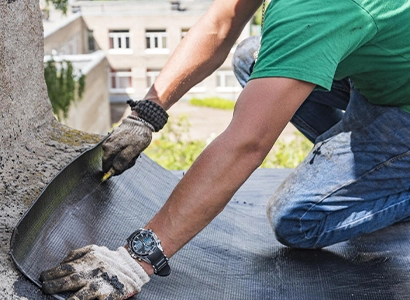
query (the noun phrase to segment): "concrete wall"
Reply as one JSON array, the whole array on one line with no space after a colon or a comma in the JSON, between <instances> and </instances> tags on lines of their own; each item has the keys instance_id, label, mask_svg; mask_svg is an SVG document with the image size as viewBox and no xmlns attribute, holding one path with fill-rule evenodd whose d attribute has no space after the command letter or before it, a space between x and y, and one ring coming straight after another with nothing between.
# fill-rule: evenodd
<instances>
[{"instance_id":1,"label":"concrete wall","mask_svg":"<svg viewBox=\"0 0 410 300\"><path fill-rule=\"evenodd\" d=\"M68 17L66 21L60 24L56 27L51 30L45 32L44 41L44 49L45 55L58 54L66 55L83 54L88 53L88 38L87 27L83 19L79 13Z\"/></svg>"},{"instance_id":2,"label":"concrete wall","mask_svg":"<svg viewBox=\"0 0 410 300\"><path fill-rule=\"evenodd\" d=\"M110 131L111 125L109 94L106 80L107 76L108 64L107 60L102 56L99 61L95 61L94 65L87 69L82 70L86 77L85 87L86 87L82 98L71 105L68 115L68 118L61 122L72 128L91 133L102 134L106 134Z\"/></svg>"},{"instance_id":3,"label":"concrete wall","mask_svg":"<svg viewBox=\"0 0 410 300\"><path fill-rule=\"evenodd\" d=\"M111 124L109 95L107 83L109 64L103 51L98 51L93 53L89 53L88 40L88 29L80 12L69 17L58 25L46 31L44 35L44 44L45 60L50 59L49 55L53 56L55 60L67 60L71 62L77 75L80 72L85 75L85 90L82 98L71 104L67 118L61 122L71 128L91 133L101 134L105 134L110 130Z\"/></svg>"}]
</instances>

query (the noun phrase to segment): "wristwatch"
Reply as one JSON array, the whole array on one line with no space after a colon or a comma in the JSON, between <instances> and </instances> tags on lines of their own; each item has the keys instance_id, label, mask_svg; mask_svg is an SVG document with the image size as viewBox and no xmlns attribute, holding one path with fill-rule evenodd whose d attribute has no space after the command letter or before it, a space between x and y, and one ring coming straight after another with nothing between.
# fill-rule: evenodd
<instances>
[{"instance_id":1,"label":"wristwatch","mask_svg":"<svg viewBox=\"0 0 410 300\"><path fill-rule=\"evenodd\" d=\"M152 265L154 269L154 274L161 276L168 276L171 272L170 266L168 264L168 259L163 252L161 242L152 230L148 229L140 228L131 234L127 240L128 250L131 256L135 259L140 261L144 261Z\"/></svg>"}]
</instances>

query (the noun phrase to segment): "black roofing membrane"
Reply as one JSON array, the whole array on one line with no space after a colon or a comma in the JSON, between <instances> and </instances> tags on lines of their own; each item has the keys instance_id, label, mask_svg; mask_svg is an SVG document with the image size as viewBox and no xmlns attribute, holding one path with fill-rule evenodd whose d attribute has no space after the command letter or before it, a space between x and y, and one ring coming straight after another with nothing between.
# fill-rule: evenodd
<instances>
[{"instance_id":1,"label":"black roofing membrane","mask_svg":"<svg viewBox=\"0 0 410 300\"><path fill-rule=\"evenodd\" d=\"M257 169L234 196L221 214L170 260L172 274L165 278L153 276L150 282L144 286L142 292L131 299L173 299L177 300L206 299L361 299L410 299L410 249L409 245L410 223L400 223L383 230L320 250L296 250L285 247L276 241L266 217L266 203L279 185L291 171L286 169ZM56 266L69 251L90 244L104 245L111 249L124 245L127 237L136 229L145 225L164 203L183 174L163 169L144 155L139 158L135 166L120 176L116 176L104 183L100 183L102 175L101 164L102 151L101 144L81 155L60 172L44 190L16 227L11 240L11 255L19 270L37 286L41 285L38 279L41 271ZM32 299L50 299L36 292ZM54 295L59 299L66 299L70 294Z\"/></svg>"}]
</instances>

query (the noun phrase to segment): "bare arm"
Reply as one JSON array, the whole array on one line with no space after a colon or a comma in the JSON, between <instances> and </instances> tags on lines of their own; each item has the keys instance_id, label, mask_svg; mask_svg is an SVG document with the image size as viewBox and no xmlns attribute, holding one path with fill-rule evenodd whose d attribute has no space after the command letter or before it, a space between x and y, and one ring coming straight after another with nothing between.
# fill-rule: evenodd
<instances>
[{"instance_id":1,"label":"bare arm","mask_svg":"<svg viewBox=\"0 0 410 300\"><path fill-rule=\"evenodd\" d=\"M179 183L164 206L151 221L147 224L146 228L151 228L161 239L165 254L170 257L206 226L220 213L236 191L261 163L286 125L297 109L314 88L314 84L286 78L264 78L250 81L243 90L237 102L232 121L226 130L206 148Z\"/></svg>"},{"instance_id":2,"label":"bare arm","mask_svg":"<svg viewBox=\"0 0 410 300\"><path fill-rule=\"evenodd\" d=\"M191 29L174 52L160 73L154 84L150 89L144 100L152 101L140 101L134 105L131 114L127 111L121 124L103 144L103 161L104 180L113 175L118 175L133 166L138 156L150 144L152 137L152 131L158 131L164 126L167 119L166 113L159 108L155 117L148 115L153 107L157 107L155 103L167 110L176 102L190 89L217 69L225 60L233 45L238 38L244 27L261 4L262 0L215 0L204 15Z\"/></svg>"},{"instance_id":3,"label":"bare arm","mask_svg":"<svg viewBox=\"0 0 410 300\"><path fill-rule=\"evenodd\" d=\"M191 88L211 74L223 63L247 22L249 21L262 2L262 0L215 0L204 15L190 30L186 36L181 42L162 70L155 82L146 95L144 99L149 99L160 104L163 108L167 110L185 94Z\"/></svg>"},{"instance_id":4,"label":"bare arm","mask_svg":"<svg viewBox=\"0 0 410 300\"><path fill-rule=\"evenodd\" d=\"M161 240L166 255L170 257L174 254L214 219L223 209L236 191L250 175L261 163L296 110L314 88L312 84L291 79L281 78L264 78L250 81L241 94L236 105L233 118L228 128L212 143L206 148L177 186L164 206L146 226L154 231ZM213 72L222 64L247 22L261 4L262 0L215 0L209 10L189 32L178 47L145 97L158 103L165 109L168 109L191 88ZM152 275L152 267L145 263L141 263L148 273Z\"/></svg>"}]
</instances>

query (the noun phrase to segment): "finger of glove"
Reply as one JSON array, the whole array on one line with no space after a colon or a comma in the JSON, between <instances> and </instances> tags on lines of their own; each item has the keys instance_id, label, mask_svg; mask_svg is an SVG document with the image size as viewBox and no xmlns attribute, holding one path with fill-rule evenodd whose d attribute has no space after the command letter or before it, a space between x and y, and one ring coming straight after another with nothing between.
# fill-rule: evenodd
<instances>
[{"instance_id":1,"label":"finger of glove","mask_svg":"<svg viewBox=\"0 0 410 300\"><path fill-rule=\"evenodd\" d=\"M58 278L64 277L68 275L72 274L76 271L73 265L71 264L60 264L58 266L48 270L43 271L40 275L40 281L46 281Z\"/></svg>"},{"instance_id":2,"label":"finger of glove","mask_svg":"<svg viewBox=\"0 0 410 300\"><path fill-rule=\"evenodd\" d=\"M134 166L136 162L137 158L141 155L137 155L139 156L133 158L129 163L127 167L127 169L128 169Z\"/></svg>"},{"instance_id":3,"label":"finger of glove","mask_svg":"<svg viewBox=\"0 0 410 300\"><path fill-rule=\"evenodd\" d=\"M121 152L124 147L119 147L121 146L115 143L110 143L108 144L104 144L102 145L103 153L102 162L103 172L108 172L112 166L113 165L113 161L117 155Z\"/></svg>"},{"instance_id":4,"label":"finger of glove","mask_svg":"<svg viewBox=\"0 0 410 300\"><path fill-rule=\"evenodd\" d=\"M116 157L114 156L106 158L103 157L102 164L102 169L104 173L105 173L109 172L112 167L112 163L114 158ZM117 175L119 174L115 174L113 175Z\"/></svg>"},{"instance_id":5,"label":"finger of glove","mask_svg":"<svg viewBox=\"0 0 410 300\"><path fill-rule=\"evenodd\" d=\"M126 170L130 168L135 164L136 160L140 154L140 150L139 152L134 145L130 145L121 151L114 159L112 163L112 167L114 168L116 174L118 175L122 173Z\"/></svg>"},{"instance_id":6,"label":"finger of glove","mask_svg":"<svg viewBox=\"0 0 410 300\"><path fill-rule=\"evenodd\" d=\"M84 287L66 300L85 300L96 299L100 299L101 294L97 292L99 288L98 284L94 283L89 283Z\"/></svg>"},{"instance_id":7,"label":"finger of glove","mask_svg":"<svg viewBox=\"0 0 410 300\"><path fill-rule=\"evenodd\" d=\"M53 294L65 292L77 291L85 286L88 283L78 274L76 273L69 276L64 277L52 280L44 281L42 284L42 289L44 293L49 294Z\"/></svg>"},{"instance_id":8,"label":"finger of glove","mask_svg":"<svg viewBox=\"0 0 410 300\"><path fill-rule=\"evenodd\" d=\"M108 295L102 295L102 297L98 299L101 300L120 300L127 299L131 297L137 293L134 293L134 292L127 295L124 295L124 294L117 291L116 291Z\"/></svg>"},{"instance_id":9,"label":"finger of glove","mask_svg":"<svg viewBox=\"0 0 410 300\"><path fill-rule=\"evenodd\" d=\"M94 249L94 245L88 245L88 246L70 251L68 255L63 259L62 263L67 263L78 259L82 257Z\"/></svg>"}]
</instances>

